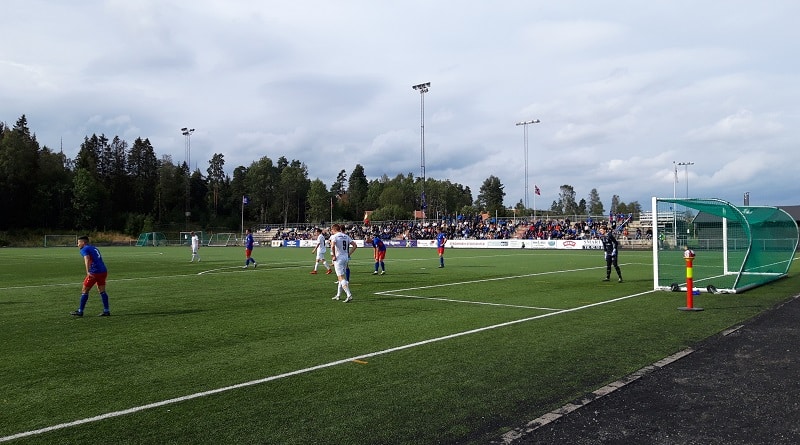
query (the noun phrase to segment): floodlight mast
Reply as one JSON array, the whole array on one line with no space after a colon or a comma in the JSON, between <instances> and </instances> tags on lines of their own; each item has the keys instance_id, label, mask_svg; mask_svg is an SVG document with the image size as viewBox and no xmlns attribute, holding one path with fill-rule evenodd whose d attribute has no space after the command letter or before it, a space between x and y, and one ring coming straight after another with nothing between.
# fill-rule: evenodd
<instances>
[{"instance_id":1,"label":"floodlight mast","mask_svg":"<svg viewBox=\"0 0 800 445\"><path fill-rule=\"evenodd\" d=\"M189 170L191 173L190 154L191 147L190 143L190 139L191 135L195 130L194 128L189 129L188 127L184 127L180 129L182 133L185 137L185 159Z\"/></svg>"},{"instance_id":2,"label":"floodlight mast","mask_svg":"<svg viewBox=\"0 0 800 445\"><path fill-rule=\"evenodd\" d=\"M679 166L683 166L685 167L685 171L686 191L686 197L688 200L689 196L689 192L688 175L688 166L693 165L694 165L694 162L680 162L676 164Z\"/></svg>"},{"instance_id":3,"label":"floodlight mast","mask_svg":"<svg viewBox=\"0 0 800 445\"><path fill-rule=\"evenodd\" d=\"M429 90L431 83L427 82L411 86L413 89L420 92L421 103L420 108L421 123L420 142L421 147L420 152L421 176L422 180L422 187L421 204L423 212L423 216L425 214L427 205L425 193L426 174L425 167L425 143L424 120L424 96Z\"/></svg>"},{"instance_id":4,"label":"floodlight mast","mask_svg":"<svg viewBox=\"0 0 800 445\"><path fill-rule=\"evenodd\" d=\"M182 135L185 136L185 157L187 168L188 174L187 178L186 195L186 205L185 214L187 227L187 231L189 228L189 221L191 213L190 208L190 189L191 167L190 155L191 147L191 141L190 143L191 134L196 130L193 128L184 127L180 129Z\"/></svg>"},{"instance_id":5,"label":"floodlight mast","mask_svg":"<svg viewBox=\"0 0 800 445\"><path fill-rule=\"evenodd\" d=\"M540 119L532 119L534 120L525 121L516 123L516 126L523 126L524 130L524 204L526 209L530 208L528 194L529 196L528 169L528 135L527 128L529 124L535 124L540 123Z\"/></svg>"}]
</instances>

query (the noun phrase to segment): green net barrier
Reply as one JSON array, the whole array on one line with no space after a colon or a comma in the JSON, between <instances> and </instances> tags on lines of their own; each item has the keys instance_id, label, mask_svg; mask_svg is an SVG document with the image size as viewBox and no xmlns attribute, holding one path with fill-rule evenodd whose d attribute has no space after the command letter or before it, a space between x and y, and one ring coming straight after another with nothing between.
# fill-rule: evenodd
<instances>
[{"instance_id":1,"label":"green net barrier","mask_svg":"<svg viewBox=\"0 0 800 445\"><path fill-rule=\"evenodd\" d=\"M737 293L785 276L790 268L798 243L798 227L796 221L786 212L776 207L758 206L736 206L720 199L684 199L654 198L654 234L657 238L654 248L654 279L656 288L673 288L676 283L685 284L685 265L681 254L686 247L695 251L697 255L693 266L694 283L697 288Z\"/></svg>"}]
</instances>

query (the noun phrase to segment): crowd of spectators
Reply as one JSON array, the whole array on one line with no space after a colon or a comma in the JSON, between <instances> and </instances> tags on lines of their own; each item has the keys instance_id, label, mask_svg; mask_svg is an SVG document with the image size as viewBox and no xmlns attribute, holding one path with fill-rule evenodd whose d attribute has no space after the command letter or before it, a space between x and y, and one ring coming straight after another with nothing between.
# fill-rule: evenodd
<instances>
[{"instance_id":1,"label":"crowd of spectators","mask_svg":"<svg viewBox=\"0 0 800 445\"><path fill-rule=\"evenodd\" d=\"M485 218L480 215L468 216L459 215L454 217L432 220L391 221L387 222L345 224L343 228L345 232L354 239L363 239L373 236L378 236L383 240L396 239L435 239L437 227L442 227L448 239L505 239L514 238L518 227L522 220L516 225L512 219L503 219ZM315 226L302 226L279 229L274 236L273 240L297 240L312 239Z\"/></svg>"},{"instance_id":2,"label":"crowd of spectators","mask_svg":"<svg viewBox=\"0 0 800 445\"><path fill-rule=\"evenodd\" d=\"M602 227L619 232L618 236L625 240L631 240L627 225L632 219L632 214L611 214L608 220L597 220L591 217L581 221L571 222L569 218L561 219L534 220L529 226L521 238L528 239L596 239L600 237L599 230ZM635 230L635 239L642 239L642 232L640 227Z\"/></svg>"},{"instance_id":3,"label":"crowd of spectators","mask_svg":"<svg viewBox=\"0 0 800 445\"><path fill-rule=\"evenodd\" d=\"M289 240L289 241L314 239L314 226L297 226L299 227L283 228L277 229L277 231L273 237L273 240Z\"/></svg>"},{"instance_id":4,"label":"crowd of spectators","mask_svg":"<svg viewBox=\"0 0 800 445\"><path fill-rule=\"evenodd\" d=\"M589 217L585 220L572 222L569 218L557 219L496 218L480 215L457 215L434 220L387 221L373 223L364 222L343 225L344 232L354 239L365 239L376 235L385 240L419 239L424 240L436 239L436 228L441 227L449 239L509 239L513 238L532 239L594 239L599 237L599 227L607 227L611 230L621 226L620 235L623 240L652 238L652 231L644 235L639 227L632 236L628 233L627 224L633 216L628 214L611 214L608 219L596 219ZM273 238L275 240L303 240L314 239L314 225L279 229Z\"/></svg>"}]
</instances>

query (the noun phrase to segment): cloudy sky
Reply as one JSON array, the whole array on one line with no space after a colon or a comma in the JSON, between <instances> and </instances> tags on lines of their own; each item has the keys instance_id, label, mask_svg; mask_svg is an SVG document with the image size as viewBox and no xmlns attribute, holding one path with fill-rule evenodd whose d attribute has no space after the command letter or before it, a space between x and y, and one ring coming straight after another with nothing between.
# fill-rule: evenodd
<instances>
[{"instance_id":1,"label":"cloudy sky","mask_svg":"<svg viewBox=\"0 0 800 445\"><path fill-rule=\"evenodd\" d=\"M191 165L205 173L213 153L223 153L228 173L262 157L296 159L306 163L310 176L330 186L340 169L350 173L357 163L363 165L368 179L421 172L421 96L411 85L430 81L430 91L424 95L426 177L469 185L475 198L486 177L497 176L505 187L507 206L525 200L525 131L516 122L539 119L541 123L528 125L528 203L548 209L564 183L574 187L578 201L596 188L607 210L613 195L649 208L650 196L681 197L689 196L724 199L739 205L748 191L751 205L800 205L800 59L798 55L800 2L792 0L627 1L449 0L436 1L326 0L263 1L249 0L81 0L4 0L0 19L0 119L11 126L23 113L40 143L74 158L85 135L102 134L132 142L138 137L149 138L158 156L169 155L177 162L185 161L185 139L179 129L185 126L197 129L191 137Z\"/></svg>"}]
</instances>

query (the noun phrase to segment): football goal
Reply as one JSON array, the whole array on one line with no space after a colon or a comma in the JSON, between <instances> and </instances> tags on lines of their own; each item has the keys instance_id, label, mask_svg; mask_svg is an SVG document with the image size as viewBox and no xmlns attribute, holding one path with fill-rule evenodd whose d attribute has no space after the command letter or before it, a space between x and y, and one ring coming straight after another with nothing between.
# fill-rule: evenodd
<instances>
[{"instance_id":1,"label":"football goal","mask_svg":"<svg viewBox=\"0 0 800 445\"><path fill-rule=\"evenodd\" d=\"M214 233L210 238L207 245L211 247L217 247L234 246L239 245L238 238L236 233Z\"/></svg>"},{"instance_id":2,"label":"football goal","mask_svg":"<svg viewBox=\"0 0 800 445\"><path fill-rule=\"evenodd\" d=\"M76 247L78 235L59 235L55 234L51 235L47 234L44 237L44 247Z\"/></svg>"},{"instance_id":3,"label":"football goal","mask_svg":"<svg viewBox=\"0 0 800 445\"><path fill-rule=\"evenodd\" d=\"M191 245L191 232L180 232L179 237L179 241L180 245L189 246ZM203 245L206 240L205 235L203 231L195 231L200 241L200 245Z\"/></svg>"},{"instance_id":4,"label":"football goal","mask_svg":"<svg viewBox=\"0 0 800 445\"><path fill-rule=\"evenodd\" d=\"M136 246L164 246L168 245L167 238L163 233L159 232L147 232L145 233L141 233L137 241Z\"/></svg>"},{"instance_id":5,"label":"football goal","mask_svg":"<svg viewBox=\"0 0 800 445\"><path fill-rule=\"evenodd\" d=\"M758 206L748 206L740 207L719 199L693 199L659 198L653 197L652 204L654 290L686 291L686 267L682 252L687 248L692 249L696 255L693 266L693 291L716 293L739 293L786 276L798 245L798 226L794 219L786 212L776 207Z\"/></svg>"}]
</instances>

